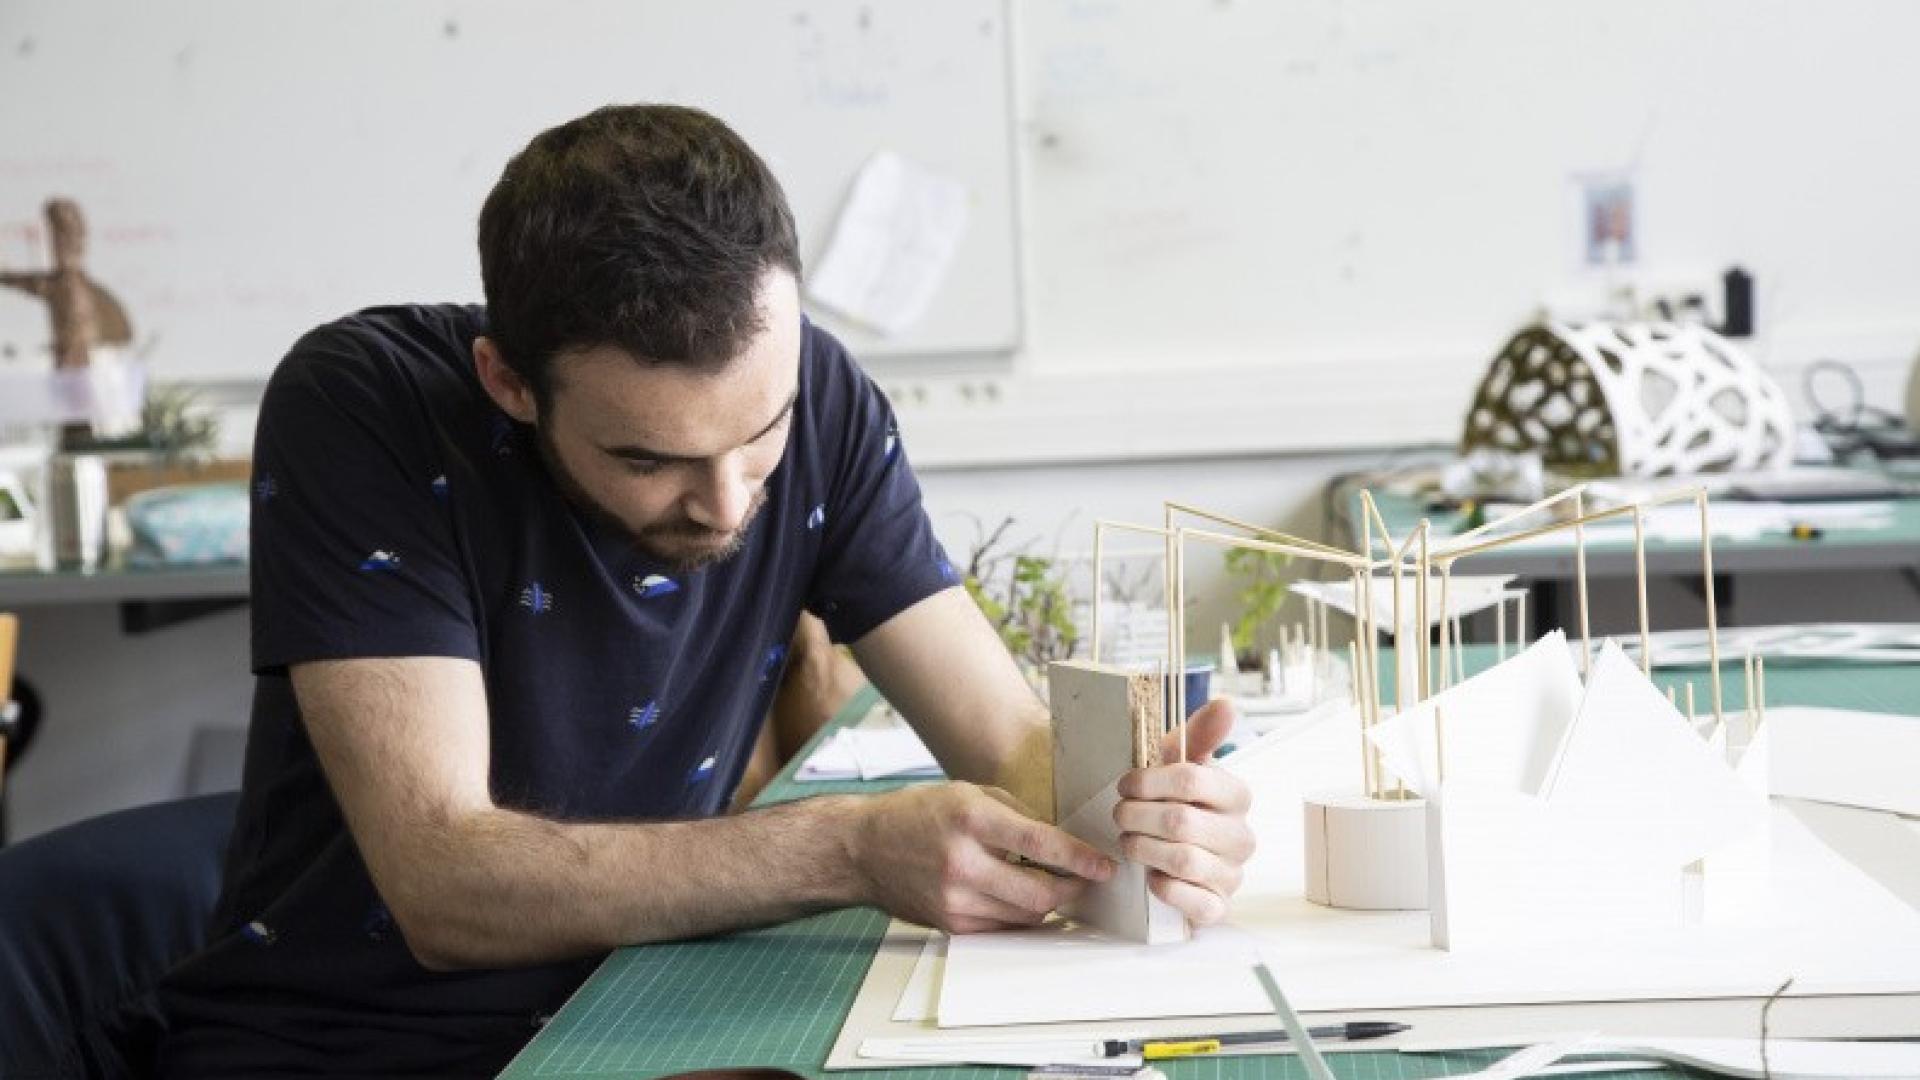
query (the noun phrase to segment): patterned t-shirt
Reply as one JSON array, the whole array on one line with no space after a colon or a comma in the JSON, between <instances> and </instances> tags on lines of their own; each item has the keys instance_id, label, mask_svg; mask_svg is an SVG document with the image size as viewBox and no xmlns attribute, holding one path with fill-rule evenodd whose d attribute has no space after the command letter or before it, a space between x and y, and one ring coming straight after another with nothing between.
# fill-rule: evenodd
<instances>
[{"instance_id":1,"label":"patterned t-shirt","mask_svg":"<svg viewBox=\"0 0 1920 1080\"><path fill-rule=\"evenodd\" d=\"M955 583L954 571L934 539L887 402L827 332L803 327L799 387L784 460L768 480L766 502L734 557L690 573L653 563L624 536L571 506L549 476L533 435L490 402L472 369L472 340L486 329L484 309L452 305L375 308L313 331L296 345L268 384L255 440L252 540L252 662L257 679L242 798L209 947L174 971L163 988L170 1074L261 1076L310 1068L336 1075L493 1074L585 977L592 961L488 972L431 973L414 962L372 884L310 746L289 684L288 665L321 659L424 656L470 658L482 666L490 711L491 791L497 804L563 820L639 820L711 816L727 807L783 670L786 647L802 607L821 615L836 641L853 641L912 604Z\"/></svg>"}]
</instances>

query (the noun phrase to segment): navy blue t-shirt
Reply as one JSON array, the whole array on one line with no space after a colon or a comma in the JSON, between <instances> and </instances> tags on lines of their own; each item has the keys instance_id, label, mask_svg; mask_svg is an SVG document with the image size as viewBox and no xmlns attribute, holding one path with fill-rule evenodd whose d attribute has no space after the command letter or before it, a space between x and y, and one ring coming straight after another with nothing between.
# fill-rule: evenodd
<instances>
[{"instance_id":1,"label":"navy blue t-shirt","mask_svg":"<svg viewBox=\"0 0 1920 1080\"><path fill-rule=\"evenodd\" d=\"M886 400L827 332L803 326L798 393L784 459L768 480L766 502L734 557L689 573L652 562L622 534L574 508L549 476L532 432L494 406L473 374L471 342L486 330L483 308L446 305L371 309L308 333L278 368L265 394L255 444L252 541L252 661L257 680L241 804L209 947L169 976L162 998L175 1031L167 1046L168 1071L179 1075L268 1075L312 1068L338 1075L493 1074L592 969L593 961L484 972L431 973L414 962L371 882L307 738L287 675L288 665L323 659L423 656L468 658L481 664L489 703L491 792L497 804L560 820L639 820L712 816L728 806L784 667L786 646L802 608L820 614L836 641L852 641L956 578L933 536Z\"/></svg>"}]
</instances>

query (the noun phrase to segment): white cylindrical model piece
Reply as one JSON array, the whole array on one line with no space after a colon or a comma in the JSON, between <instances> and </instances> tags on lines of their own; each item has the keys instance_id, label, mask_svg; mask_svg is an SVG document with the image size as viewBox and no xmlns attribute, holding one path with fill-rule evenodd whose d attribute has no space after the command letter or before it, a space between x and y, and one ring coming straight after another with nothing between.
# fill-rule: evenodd
<instances>
[{"instance_id":1,"label":"white cylindrical model piece","mask_svg":"<svg viewBox=\"0 0 1920 1080\"><path fill-rule=\"evenodd\" d=\"M1427 813L1423 799L1373 799L1356 792L1317 792L1304 796L1305 854L1305 896L1310 901L1330 907L1359 910L1425 910L1428 905Z\"/></svg>"}]
</instances>

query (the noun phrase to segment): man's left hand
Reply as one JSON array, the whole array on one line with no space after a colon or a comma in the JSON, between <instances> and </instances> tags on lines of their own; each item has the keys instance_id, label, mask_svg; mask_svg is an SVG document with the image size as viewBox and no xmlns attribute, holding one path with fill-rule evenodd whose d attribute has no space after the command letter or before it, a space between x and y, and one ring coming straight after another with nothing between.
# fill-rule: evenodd
<instances>
[{"instance_id":1,"label":"man's left hand","mask_svg":"<svg viewBox=\"0 0 1920 1080\"><path fill-rule=\"evenodd\" d=\"M1251 794L1242 779L1211 763L1213 753L1230 733L1234 719L1231 703L1216 699L1194 712L1187 723L1185 760L1180 757L1180 733L1176 730L1163 737L1161 759L1166 764L1129 771L1119 781L1114 819L1123 831L1121 842L1126 857L1149 868L1150 887L1156 895L1185 914L1196 926L1217 923L1226 917L1229 898L1241 884L1243 868L1255 849L1255 839L1246 819Z\"/></svg>"}]
</instances>

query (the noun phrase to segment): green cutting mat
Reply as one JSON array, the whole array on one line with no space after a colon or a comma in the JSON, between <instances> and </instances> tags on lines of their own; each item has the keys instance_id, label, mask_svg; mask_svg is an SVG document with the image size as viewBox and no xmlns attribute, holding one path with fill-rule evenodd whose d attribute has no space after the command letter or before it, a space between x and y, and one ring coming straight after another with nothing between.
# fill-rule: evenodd
<instances>
[{"instance_id":1,"label":"green cutting mat","mask_svg":"<svg viewBox=\"0 0 1920 1080\"><path fill-rule=\"evenodd\" d=\"M594 1080L647 1077L711 1066L774 1065L817 1077L883 935L888 919L871 908L825 914L774 928L700 941L627 948L615 952L503 1073L503 1080L543 1077ZM1769 699L1774 704L1811 704L1899 713L1920 710L1914 670L1897 666L1780 664L1768 668ZM1414 1080L1476 1071L1501 1056L1497 1051L1417 1056L1392 1053L1334 1055L1337 1075L1354 1080ZM1186 1059L1162 1067L1172 1080L1254 1080L1305 1075L1291 1055ZM943 1067L832 1074L874 1080L1003 1080L1021 1075L1021 1070ZM889 791L900 783L793 783L790 768L761 798L768 803L821 794ZM1695 681L1700 710L1709 708L1703 669L1671 675L1656 673L1657 683ZM869 687L844 708L834 727L862 716L877 697ZM1727 710L1742 704L1738 664L1730 666L1724 685ZM1658 1070L1587 1075L1613 1078L1705 1076L1693 1071ZM1484 666L1488 651L1470 647L1473 668Z\"/></svg>"}]
</instances>

